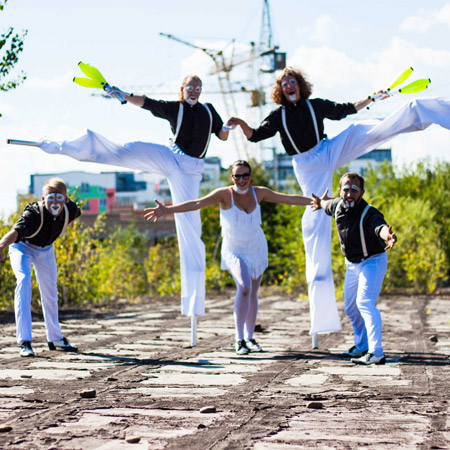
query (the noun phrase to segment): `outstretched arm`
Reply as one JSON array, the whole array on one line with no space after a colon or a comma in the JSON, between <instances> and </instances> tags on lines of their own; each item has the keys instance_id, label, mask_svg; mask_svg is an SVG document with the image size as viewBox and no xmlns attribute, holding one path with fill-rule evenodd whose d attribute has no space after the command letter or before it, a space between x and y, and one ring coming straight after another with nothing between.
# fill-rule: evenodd
<instances>
[{"instance_id":1,"label":"outstretched arm","mask_svg":"<svg viewBox=\"0 0 450 450\"><path fill-rule=\"evenodd\" d=\"M115 98L118 94L125 100L130 103L139 107L143 107L145 100L145 95L136 95L125 92L115 86L110 87L112 88L106 89L106 93L112 98Z\"/></svg>"},{"instance_id":2,"label":"outstretched arm","mask_svg":"<svg viewBox=\"0 0 450 450\"><path fill-rule=\"evenodd\" d=\"M287 194L274 191L266 187L255 187L255 191L259 202L264 201L272 203L280 203L292 205L303 206L313 205L313 200L312 198L294 194Z\"/></svg>"},{"instance_id":3,"label":"outstretched arm","mask_svg":"<svg viewBox=\"0 0 450 450\"><path fill-rule=\"evenodd\" d=\"M240 126L243 132L247 139L250 139L253 133L253 128L249 127L247 123L243 120L239 118L235 117L231 117L228 121L227 125L234 126Z\"/></svg>"},{"instance_id":4,"label":"outstretched arm","mask_svg":"<svg viewBox=\"0 0 450 450\"><path fill-rule=\"evenodd\" d=\"M333 198L328 196L328 188L321 197L319 197L313 193L312 192L313 203L313 207L314 211L316 211L320 209L325 209L328 204Z\"/></svg>"},{"instance_id":5,"label":"outstretched arm","mask_svg":"<svg viewBox=\"0 0 450 450\"><path fill-rule=\"evenodd\" d=\"M179 213L197 210L220 203L222 206L225 202L225 192L228 188L219 188L204 197L198 199L192 200L177 204L178 205L165 206L155 199L157 206L153 208L146 208L144 216L147 220L155 222L160 218L167 214Z\"/></svg>"},{"instance_id":6,"label":"outstretched arm","mask_svg":"<svg viewBox=\"0 0 450 450\"><path fill-rule=\"evenodd\" d=\"M393 231L391 226L385 225L381 230L379 234L380 238L384 240L386 244L385 250L389 249L393 247L397 241L397 237Z\"/></svg>"},{"instance_id":7,"label":"outstretched arm","mask_svg":"<svg viewBox=\"0 0 450 450\"><path fill-rule=\"evenodd\" d=\"M18 232L13 229L4 235L0 241L0 263L4 263L5 262L5 258L3 254L3 251L16 241L16 240L18 236Z\"/></svg>"},{"instance_id":8,"label":"outstretched arm","mask_svg":"<svg viewBox=\"0 0 450 450\"><path fill-rule=\"evenodd\" d=\"M372 96L368 96L367 98L354 102L355 109L358 111L364 108L373 102ZM383 90L379 90L379 91L373 94L373 96L374 96L378 94L386 94L386 96L385 97L381 97L381 101L388 97L387 92Z\"/></svg>"}]
</instances>

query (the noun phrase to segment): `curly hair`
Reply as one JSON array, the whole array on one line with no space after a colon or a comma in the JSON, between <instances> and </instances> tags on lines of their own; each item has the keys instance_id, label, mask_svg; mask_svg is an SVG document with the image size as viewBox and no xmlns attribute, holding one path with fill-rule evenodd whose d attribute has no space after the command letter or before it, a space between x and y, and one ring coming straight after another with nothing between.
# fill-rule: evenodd
<instances>
[{"instance_id":1,"label":"curly hair","mask_svg":"<svg viewBox=\"0 0 450 450\"><path fill-rule=\"evenodd\" d=\"M198 75L186 75L182 80L181 87L184 88L187 84L190 79L200 82L200 85L202 85L202 82ZM181 90L180 89L179 96L179 100L180 102L184 102L183 94Z\"/></svg>"},{"instance_id":2,"label":"curly hair","mask_svg":"<svg viewBox=\"0 0 450 450\"><path fill-rule=\"evenodd\" d=\"M282 91L281 83L283 78L287 76L291 76L295 78L299 86L300 90L300 97L304 99L308 99L312 93L312 89L313 85L309 82L299 69L292 67L286 67L279 76L278 76L272 89L271 98L274 103L285 106L289 103L285 97Z\"/></svg>"},{"instance_id":3,"label":"curly hair","mask_svg":"<svg viewBox=\"0 0 450 450\"><path fill-rule=\"evenodd\" d=\"M230 169L230 172L233 173L233 171L236 167L240 167L240 166L248 168L250 173L252 173L251 167L249 163L247 161L243 160L237 160L237 161L233 163Z\"/></svg>"}]
</instances>

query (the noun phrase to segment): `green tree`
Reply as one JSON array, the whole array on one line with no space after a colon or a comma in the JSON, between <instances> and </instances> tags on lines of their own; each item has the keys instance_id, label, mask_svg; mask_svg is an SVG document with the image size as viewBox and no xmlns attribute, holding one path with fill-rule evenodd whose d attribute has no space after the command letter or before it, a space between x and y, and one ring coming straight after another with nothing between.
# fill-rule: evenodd
<instances>
[{"instance_id":1,"label":"green tree","mask_svg":"<svg viewBox=\"0 0 450 450\"><path fill-rule=\"evenodd\" d=\"M15 33L13 27L9 27L5 32L0 35L0 90L3 91L14 89L19 85L24 82L26 76L22 70L14 79L7 79L15 66L18 62L19 58L19 54L23 51L23 40L27 34L27 30L23 30L22 33ZM3 10L8 0L0 0L0 11Z\"/></svg>"}]
</instances>

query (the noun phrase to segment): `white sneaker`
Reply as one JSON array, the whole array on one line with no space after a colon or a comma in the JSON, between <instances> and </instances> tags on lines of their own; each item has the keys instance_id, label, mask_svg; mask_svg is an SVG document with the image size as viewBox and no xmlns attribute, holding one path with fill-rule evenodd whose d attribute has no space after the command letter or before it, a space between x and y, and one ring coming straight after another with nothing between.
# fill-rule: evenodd
<instances>
[{"instance_id":1,"label":"white sneaker","mask_svg":"<svg viewBox=\"0 0 450 450\"><path fill-rule=\"evenodd\" d=\"M260 346L256 341L255 339L248 339L250 340L246 340L246 345L249 351L252 352L263 352L263 350Z\"/></svg>"},{"instance_id":2,"label":"white sneaker","mask_svg":"<svg viewBox=\"0 0 450 450\"><path fill-rule=\"evenodd\" d=\"M244 340L238 340L240 341L236 341L236 353L239 355L246 355L249 353L249 349L247 348L246 341Z\"/></svg>"},{"instance_id":3,"label":"white sneaker","mask_svg":"<svg viewBox=\"0 0 450 450\"><path fill-rule=\"evenodd\" d=\"M48 342L48 348L51 350L58 350L76 352L78 351L78 348L71 345L68 340L64 337L61 339L56 341L50 342Z\"/></svg>"},{"instance_id":4,"label":"white sneaker","mask_svg":"<svg viewBox=\"0 0 450 450\"><path fill-rule=\"evenodd\" d=\"M385 355L379 356L375 356L375 355L371 353L367 353L367 354L363 356L360 358L352 358L351 361L352 362L356 364L367 365L375 364L378 365L383 365L387 362L386 361Z\"/></svg>"},{"instance_id":5,"label":"white sneaker","mask_svg":"<svg viewBox=\"0 0 450 450\"><path fill-rule=\"evenodd\" d=\"M23 357L34 357L35 355L31 345L31 342L29 341L23 341L20 346L20 356Z\"/></svg>"}]
</instances>

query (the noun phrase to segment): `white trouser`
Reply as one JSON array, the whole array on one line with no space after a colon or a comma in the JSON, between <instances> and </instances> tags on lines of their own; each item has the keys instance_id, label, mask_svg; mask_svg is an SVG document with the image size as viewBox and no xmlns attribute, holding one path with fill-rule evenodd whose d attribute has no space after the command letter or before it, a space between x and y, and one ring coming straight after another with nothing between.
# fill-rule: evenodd
<instances>
[{"instance_id":1,"label":"white trouser","mask_svg":"<svg viewBox=\"0 0 450 450\"><path fill-rule=\"evenodd\" d=\"M313 193L320 196L328 189L331 196L332 190L332 177L335 170L377 147L398 134L425 129L434 123L450 130L450 100L432 98L415 100L402 106L384 120L372 120L355 123L333 138L322 141L310 150L293 156L293 165L296 176L304 195L309 196ZM306 276L308 284L311 322L310 334L339 331L341 327L337 310L331 264L331 218L322 211L314 212L311 208L307 208L302 219L302 228L306 257Z\"/></svg>"},{"instance_id":2,"label":"white trouser","mask_svg":"<svg viewBox=\"0 0 450 450\"><path fill-rule=\"evenodd\" d=\"M15 307L16 327L16 333L17 343L20 344L25 341L32 341L32 326L31 303L32 294L31 281L31 267L33 264L41 295L41 301L46 329L46 333L48 342L59 340L63 337L60 326L58 316L57 266L52 245L43 248L22 242L12 244L9 248L9 252L11 265L17 280L14 303Z\"/></svg>"},{"instance_id":3,"label":"white trouser","mask_svg":"<svg viewBox=\"0 0 450 450\"><path fill-rule=\"evenodd\" d=\"M172 198L174 204L198 198L199 194L199 187L204 167L204 160L188 156L181 152L177 152L166 146L151 143L139 142L132 142L121 145L109 141L102 136L92 131L88 130L86 135L74 141L65 141L61 143L45 141L40 144L41 149L48 153L66 155L78 160L115 165L137 170L149 172L165 176L168 180ZM199 210L175 215L175 219L180 253L181 283L181 302L183 315L196 316L204 315L205 307L205 249L201 237L201 220Z\"/></svg>"},{"instance_id":4,"label":"white trouser","mask_svg":"<svg viewBox=\"0 0 450 450\"><path fill-rule=\"evenodd\" d=\"M387 252L373 256L359 263L352 263L346 260L346 274L344 288L344 301L345 313L349 318L353 327L355 347L359 350L367 350L376 356L381 356L384 354L382 346L382 323L380 311L376 308L376 304L387 268Z\"/></svg>"},{"instance_id":5,"label":"white trouser","mask_svg":"<svg viewBox=\"0 0 450 450\"><path fill-rule=\"evenodd\" d=\"M261 274L257 279L251 278L250 270L244 261L238 257L239 264L229 270L235 282L237 290L234 306L234 312L236 341L253 339L254 330L255 328L258 310L258 293L262 278Z\"/></svg>"}]
</instances>

